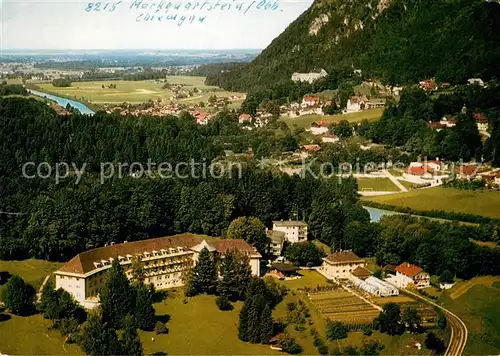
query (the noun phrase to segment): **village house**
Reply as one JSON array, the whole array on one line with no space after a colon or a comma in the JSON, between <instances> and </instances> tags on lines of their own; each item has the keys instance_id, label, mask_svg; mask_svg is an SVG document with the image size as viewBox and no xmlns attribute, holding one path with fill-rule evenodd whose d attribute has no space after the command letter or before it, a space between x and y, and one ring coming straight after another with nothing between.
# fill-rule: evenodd
<instances>
[{"instance_id":1,"label":"village house","mask_svg":"<svg viewBox=\"0 0 500 356\"><path fill-rule=\"evenodd\" d=\"M481 131L486 132L488 129L489 128L488 119L484 113L474 113L473 116L476 122L477 127L479 131Z\"/></svg>"},{"instance_id":2,"label":"village house","mask_svg":"<svg viewBox=\"0 0 500 356\"><path fill-rule=\"evenodd\" d=\"M267 230L267 227L266 230L266 235L270 238L269 251L273 256L281 256L281 255L286 237L286 233L282 231L276 230Z\"/></svg>"},{"instance_id":3,"label":"village house","mask_svg":"<svg viewBox=\"0 0 500 356\"><path fill-rule=\"evenodd\" d=\"M145 283L153 285L157 289L183 286L183 275L196 265L200 251L205 247L216 256L223 256L227 251L235 249L249 256L252 274L260 277L260 260L261 256L253 247L243 240L218 239L190 234L181 235L115 244L86 251L77 255L55 272L56 289L61 288L68 292L85 308L95 308L99 302L99 295L106 284L107 272L115 258L119 260L128 278L132 280L132 261L138 260L145 271Z\"/></svg>"},{"instance_id":4,"label":"village house","mask_svg":"<svg viewBox=\"0 0 500 356\"><path fill-rule=\"evenodd\" d=\"M472 180L476 178L478 173L479 167L478 165L464 165L456 167L456 173L458 178L461 179Z\"/></svg>"},{"instance_id":5,"label":"village house","mask_svg":"<svg viewBox=\"0 0 500 356\"><path fill-rule=\"evenodd\" d=\"M317 97L313 96L304 96L301 105L301 107L305 108L319 105L320 101L321 100Z\"/></svg>"},{"instance_id":6,"label":"village house","mask_svg":"<svg viewBox=\"0 0 500 356\"><path fill-rule=\"evenodd\" d=\"M365 267L365 261L356 255L351 251L347 250L335 252L324 258L322 264L319 268L319 272L331 279L349 279L352 275L351 273L359 267Z\"/></svg>"},{"instance_id":7,"label":"village house","mask_svg":"<svg viewBox=\"0 0 500 356\"><path fill-rule=\"evenodd\" d=\"M287 242L294 243L307 241L307 232L308 228L307 224L303 221L291 220L282 220L280 221L273 221L273 231L280 231L285 233L285 238Z\"/></svg>"},{"instance_id":8,"label":"village house","mask_svg":"<svg viewBox=\"0 0 500 356\"><path fill-rule=\"evenodd\" d=\"M419 85L421 89L425 90L426 91L433 91L437 90L437 85L434 80L430 79L428 79L426 80L420 81Z\"/></svg>"},{"instance_id":9,"label":"village house","mask_svg":"<svg viewBox=\"0 0 500 356\"><path fill-rule=\"evenodd\" d=\"M327 143L334 143L339 142L339 139L335 134L327 133L322 136L322 142Z\"/></svg>"},{"instance_id":10,"label":"village house","mask_svg":"<svg viewBox=\"0 0 500 356\"><path fill-rule=\"evenodd\" d=\"M441 124L449 128L455 127L456 125L456 117L454 116L442 116L444 117L440 120L440 124Z\"/></svg>"},{"instance_id":11,"label":"village house","mask_svg":"<svg viewBox=\"0 0 500 356\"><path fill-rule=\"evenodd\" d=\"M427 124L428 127L438 132L445 128L447 126L439 122L435 122L429 121Z\"/></svg>"},{"instance_id":12,"label":"village house","mask_svg":"<svg viewBox=\"0 0 500 356\"><path fill-rule=\"evenodd\" d=\"M478 85L482 87L484 87L484 81L482 79L478 78L472 78L468 79L468 84L471 85Z\"/></svg>"},{"instance_id":13,"label":"village house","mask_svg":"<svg viewBox=\"0 0 500 356\"><path fill-rule=\"evenodd\" d=\"M346 108L346 112L350 113L351 112L357 112L361 111L365 109L365 104L367 100L366 96L353 96L348 99Z\"/></svg>"},{"instance_id":14,"label":"village house","mask_svg":"<svg viewBox=\"0 0 500 356\"><path fill-rule=\"evenodd\" d=\"M380 108L384 108L386 103L386 99L380 98L382 99L371 99L365 102L365 104L364 109L366 110Z\"/></svg>"},{"instance_id":15,"label":"village house","mask_svg":"<svg viewBox=\"0 0 500 356\"><path fill-rule=\"evenodd\" d=\"M242 124L246 122L251 122L252 117L248 114L247 114L244 113L239 116L239 120L238 120L240 124Z\"/></svg>"},{"instance_id":16,"label":"village house","mask_svg":"<svg viewBox=\"0 0 500 356\"><path fill-rule=\"evenodd\" d=\"M321 135L329 132L328 126L333 123L323 120L319 120L312 123L310 129L309 129L312 134L315 135Z\"/></svg>"},{"instance_id":17,"label":"village house","mask_svg":"<svg viewBox=\"0 0 500 356\"><path fill-rule=\"evenodd\" d=\"M396 267L396 274L392 280L398 287L402 288L406 288L410 283L418 288L424 288L430 286L430 278L429 274L425 272L419 267L415 265L410 264L407 262L405 262Z\"/></svg>"},{"instance_id":18,"label":"village house","mask_svg":"<svg viewBox=\"0 0 500 356\"><path fill-rule=\"evenodd\" d=\"M195 112L192 114L196 120L196 123L199 125L207 125L210 118L208 114L205 112Z\"/></svg>"}]
</instances>

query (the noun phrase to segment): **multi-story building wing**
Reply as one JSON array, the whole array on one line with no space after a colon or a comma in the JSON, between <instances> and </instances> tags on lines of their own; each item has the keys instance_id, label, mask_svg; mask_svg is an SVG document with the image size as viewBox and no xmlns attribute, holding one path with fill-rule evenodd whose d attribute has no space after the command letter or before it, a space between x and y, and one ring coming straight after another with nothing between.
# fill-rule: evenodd
<instances>
[{"instance_id":1,"label":"multi-story building wing","mask_svg":"<svg viewBox=\"0 0 500 356\"><path fill-rule=\"evenodd\" d=\"M286 240L291 243L295 243L300 242L307 241L307 224L302 221L283 220L281 221L273 221L273 231L280 231L285 233Z\"/></svg>"},{"instance_id":2,"label":"multi-story building wing","mask_svg":"<svg viewBox=\"0 0 500 356\"><path fill-rule=\"evenodd\" d=\"M86 251L77 255L55 272L56 288L61 288L67 291L81 304L87 308L92 308L99 304L99 295L106 283L107 270L111 267L113 261L116 257L123 267L128 278L132 280L132 261L138 261L142 266L145 273L145 283L153 285L157 289L164 289L183 285L183 274L193 268L197 264L199 254L203 248L207 248L210 252L217 256L224 255L228 250L235 249L248 255L253 275L260 276L260 261L261 255L250 245L243 240L227 240L202 237L190 234L166 237L111 245Z\"/></svg>"},{"instance_id":3,"label":"multi-story building wing","mask_svg":"<svg viewBox=\"0 0 500 356\"><path fill-rule=\"evenodd\" d=\"M323 257L323 262L318 271L324 275L328 278L333 279L347 279L352 276L352 272L358 269L358 267L364 267L366 262L361 258L356 255L351 251L347 250L335 252L324 258Z\"/></svg>"}]
</instances>

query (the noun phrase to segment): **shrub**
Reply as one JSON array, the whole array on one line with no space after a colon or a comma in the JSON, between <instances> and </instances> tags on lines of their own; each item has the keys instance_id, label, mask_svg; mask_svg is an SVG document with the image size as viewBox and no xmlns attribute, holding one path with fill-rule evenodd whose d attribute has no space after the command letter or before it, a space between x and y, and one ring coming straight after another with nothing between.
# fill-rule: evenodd
<instances>
[{"instance_id":1,"label":"shrub","mask_svg":"<svg viewBox=\"0 0 500 356\"><path fill-rule=\"evenodd\" d=\"M324 345L320 345L322 346L317 347L318 353L321 355L328 355L329 353L329 351L328 346Z\"/></svg>"},{"instance_id":2,"label":"shrub","mask_svg":"<svg viewBox=\"0 0 500 356\"><path fill-rule=\"evenodd\" d=\"M326 334L328 340L335 340L347 338L348 334L348 329L346 325L340 322L336 321L332 322L333 321L329 321L327 325L327 329Z\"/></svg>"},{"instance_id":3,"label":"shrub","mask_svg":"<svg viewBox=\"0 0 500 356\"><path fill-rule=\"evenodd\" d=\"M216 299L216 304L219 309L220 310L224 311L228 311L233 309L233 305L230 302L226 296L218 296Z\"/></svg>"},{"instance_id":4,"label":"shrub","mask_svg":"<svg viewBox=\"0 0 500 356\"><path fill-rule=\"evenodd\" d=\"M367 326L365 326L364 328L363 326L362 332L363 330L363 335L367 336L371 336L372 334L372 329Z\"/></svg>"},{"instance_id":5,"label":"shrub","mask_svg":"<svg viewBox=\"0 0 500 356\"><path fill-rule=\"evenodd\" d=\"M168 334L168 329L163 322L159 321L157 321L154 328L155 332L157 335L162 334Z\"/></svg>"},{"instance_id":6,"label":"shrub","mask_svg":"<svg viewBox=\"0 0 500 356\"><path fill-rule=\"evenodd\" d=\"M29 315L34 311L35 291L31 285L25 283L23 279L17 275L13 275L8 281L3 288L2 294L2 298L7 309L12 311L13 314L20 315Z\"/></svg>"},{"instance_id":7,"label":"shrub","mask_svg":"<svg viewBox=\"0 0 500 356\"><path fill-rule=\"evenodd\" d=\"M298 344L296 343L295 339L290 337L287 337L282 340L281 339L280 345L279 345L282 350L283 351L289 354L298 354L302 352L302 347Z\"/></svg>"}]
</instances>

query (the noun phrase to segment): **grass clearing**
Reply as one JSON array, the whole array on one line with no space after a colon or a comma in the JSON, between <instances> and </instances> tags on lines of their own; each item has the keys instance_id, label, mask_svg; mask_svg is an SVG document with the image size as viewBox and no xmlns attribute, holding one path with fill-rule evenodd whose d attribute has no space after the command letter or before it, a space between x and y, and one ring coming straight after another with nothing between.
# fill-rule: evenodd
<instances>
[{"instance_id":1,"label":"grass clearing","mask_svg":"<svg viewBox=\"0 0 500 356\"><path fill-rule=\"evenodd\" d=\"M337 122L341 120L346 120L352 124L358 123L366 119L367 120L371 121L380 119L384 110L382 107L378 109L374 109L358 112L345 114L335 115L306 115L293 118L281 118L280 120L284 122L292 129L295 125L300 128L309 128L313 122L320 120L332 122Z\"/></svg>"},{"instance_id":2,"label":"grass clearing","mask_svg":"<svg viewBox=\"0 0 500 356\"><path fill-rule=\"evenodd\" d=\"M155 304L156 314L165 320L168 320L167 324L170 333L163 335L157 335L153 332L147 332L139 331L145 355L149 355L162 352L171 355L250 355L279 354L279 351L272 350L269 346L242 342L238 338L239 312L242 306L241 302L235 303L233 311L220 311L215 304L215 296L201 295L190 298L185 298L182 290L178 289L176 293L172 293L161 303ZM184 305L184 299L189 301Z\"/></svg>"},{"instance_id":3,"label":"grass clearing","mask_svg":"<svg viewBox=\"0 0 500 356\"><path fill-rule=\"evenodd\" d=\"M486 354L500 354L500 311L500 295L497 288L492 284L499 281L500 277L478 277L469 281L458 283L451 291L445 291L440 299L444 306L457 314L464 322L467 326L469 334L468 341L465 350L465 354L485 355Z\"/></svg>"},{"instance_id":4,"label":"grass clearing","mask_svg":"<svg viewBox=\"0 0 500 356\"><path fill-rule=\"evenodd\" d=\"M392 192L396 191L396 192L401 190L388 178L357 178L358 188L359 191L388 191Z\"/></svg>"},{"instance_id":5,"label":"grass clearing","mask_svg":"<svg viewBox=\"0 0 500 356\"><path fill-rule=\"evenodd\" d=\"M470 214L487 216L493 218L500 218L500 192L483 190L473 191L462 190L454 188L434 187L436 188L421 189L395 195L391 195L371 197L362 197L362 200L370 200L375 202L403 207L408 207L413 209L422 211L439 210L450 212L466 213Z\"/></svg>"},{"instance_id":6,"label":"grass clearing","mask_svg":"<svg viewBox=\"0 0 500 356\"><path fill-rule=\"evenodd\" d=\"M33 259L27 259L29 260L15 261L0 261L0 271L6 271L13 275L16 274L23 278L26 282L34 287L38 292L38 290L46 276L50 274L62 266L62 263ZM3 286L0 286L0 298L1 296L1 291Z\"/></svg>"},{"instance_id":7,"label":"grass clearing","mask_svg":"<svg viewBox=\"0 0 500 356\"><path fill-rule=\"evenodd\" d=\"M164 100L170 103L173 93L171 89L162 89L163 83L157 83L153 80L135 81L113 80L103 80L101 81L79 82L72 83L71 87L55 87L50 83L38 84L41 90L70 97L77 100L82 99L94 104L120 104L125 102L135 104L145 102L149 100ZM168 76L167 81L171 84L183 84L187 90L195 87L202 90L202 93L196 94L192 97L172 100L175 103L193 104L202 101L207 102L209 97L213 95L220 97L228 97L234 95L242 96L242 93L224 91L215 86L208 86L204 84L205 77L181 76ZM229 106L240 105L243 100L239 100L234 102ZM117 89L108 89L109 84L115 84Z\"/></svg>"}]
</instances>

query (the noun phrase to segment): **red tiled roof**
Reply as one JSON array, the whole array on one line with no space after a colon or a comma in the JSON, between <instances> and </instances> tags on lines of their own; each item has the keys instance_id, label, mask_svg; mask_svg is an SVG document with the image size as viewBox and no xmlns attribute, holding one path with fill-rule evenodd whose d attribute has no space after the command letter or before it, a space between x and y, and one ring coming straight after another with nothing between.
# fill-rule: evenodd
<instances>
[{"instance_id":1,"label":"red tiled roof","mask_svg":"<svg viewBox=\"0 0 500 356\"><path fill-rule=\"evenodd\" d=\"M427 172L431 172L432 170L432 169L426 166L422 166L424 167L409 167L407 171L408 174L415 175L422 175L426 173Z\"/></svg>"},{"instance_id":2,"label":"red tiled roof","mask_svg":"<svg viewBox=\"0 0 500 356\"><path fill-rule=\"evenodd\" d=\"M476 121L476 122L481 123L486 123L489 121L484 113L474 113L473 115Z\"/></svg>"},{"instance_id":3,"label":"red tiled roof","mask_svg":"<svg viewBox=\"0 0 500 356\"><path fill-rule=\"evenodd\" d=\"M246 114L242 114L239 116L239 120L248 120L252 117L250 115Z\"/></svg>"},{"instance_id":4,"label":"red tiled roof","mask_svg":"<svg viewBox=\"0 0 500 356\"><path fill-rule=\"evenodd\" d=\"M412 278L422 272L424 271L419 267L415 265L412 265L406 262L405 262L397 266L395 270L400 273L404 275Z\"/></svg>"},{"instance_id":5,"label":"red tiled roof","mask_svg":"<svg viewBox=\"0 0 500 356\"><path fill-rule=\"evenodd\" d=\"M310 145L303 145L302 148L303 150L308 151L318 151L322 148L318 145L316 144L312 144Z\"/></svg>"},{"instance_id":6,"label":"red tiled roof","mask_svg":"<svg viewBox=\"0 0 500 356\"><path fill-rule=\"evenodd\" d=\"M324 259L325 260L332 263L348 263L359 262L363 262L365 261L356 255L351 251L338 251L340 252L335 252L331 254Z\"/></svg>"},{"instance_id":7,"label":"red tiled roof","mask_svg":"<svg viewBox=\"0 0 500 356\"><path fill-rule=\"evenodd\" d=\"M314 102L319 101L319 98L318 97L310 96L304 96L303 100L306 101L310 101Z\"/></svg>"},{"instance_id":8,"label":"red tiled roof","mask_svg":"<svg viewBox=\"0 0 500 356\"><path fill-rule=\"evenodd\" d=\"M351 272L353 275L359 278L368 277L372 275L372 273L364 267L359 266Z\"/></svg>"},{"instance_id":9,"label":"red tiled roof","mask_svg":"<svg viewBox=\"0 0 500 356\"><path fill-rule=\"evenodd\" d=\"M184 234L167 237L164 237L111 245L90 250L78 254L60 268L59 271L64 272L83 274L87 273L95 269L94 262L101 262L101 260L107 260L117 258L118 256L135 255L154 250L159 251L163 249L182 247L188 249L197 245L204 240L218 251L223 254L228 250L236 248L241 251L255 254L259 254L252 246L243 240L234 240L216 239L212 237L202 237L198 235L190 234Z\"/></svg>"},{"instance_id":10,"label":"red tiled roof","mask_svg":"<svg viewBox=\"0 0 500 356\"><path fill-rule=\"evenodd\" d=\"M318 120L313 123L320 127L327 127L331 124L333 123L325 120Z\"/></svg>"},{"instance_id":11,"label":"red tiled roof","mask_svg":"<svg viewBox=\"0 0 500 356\"><path fill-rule=\"evenodd\" d=\"M427 125L428 126L433 129L438 129L446 127L446 125L444 124L439 123L441 122L428 122Z\"/></svg>"},{"instance_id":12,"label":"red tiled roof","mask_svg":"<svg viewBox=\"0 0 500 356\"><path fill-rule=\"evenodd\" d=\"M463 174L469 176L475 175L479 167L474 165L464 165L456 168L458 173Z\"/></svg>"}]
</instances>

